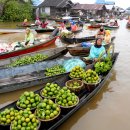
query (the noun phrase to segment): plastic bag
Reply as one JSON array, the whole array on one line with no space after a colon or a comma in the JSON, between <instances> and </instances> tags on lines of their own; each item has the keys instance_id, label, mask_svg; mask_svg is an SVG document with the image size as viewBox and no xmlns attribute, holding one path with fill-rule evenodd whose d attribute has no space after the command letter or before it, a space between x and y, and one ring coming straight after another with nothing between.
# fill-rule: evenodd
<instances>
[{"instance_id":1,"label":"plastic bag","mask_svg":"<svg viewBox=\"0 0 130 130\"><path fill-rule=\"evenodd\" d=\"M63 47L64 46L59 37L58 37L55 42L55 45L58 47Z\"/></svg>"},{"instance_id":2,"label":"plastic bag","mask_svg":"<svg viewBox=\"0 0 130 130\"><path fill-rule=\"evenodd\" d=\"M66 71L69 72L76 66L79 66L85 69L86 68L86 64L81 60L78 58L74 58L72 59L71 59L64 61L63 65Z\"/></svg>"}]
</instances>

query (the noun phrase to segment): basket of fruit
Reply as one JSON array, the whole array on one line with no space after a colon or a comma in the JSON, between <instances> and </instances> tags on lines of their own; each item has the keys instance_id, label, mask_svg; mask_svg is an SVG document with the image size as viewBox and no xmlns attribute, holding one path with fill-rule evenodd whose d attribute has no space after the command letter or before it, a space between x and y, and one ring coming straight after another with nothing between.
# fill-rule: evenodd
<instances>
[{"instance_id":1,"label":"basket of fruit","mask_svg":"<svg viewBox=\"0 0 130 130\"><path fill-rule=\"evenodd\" d=\"M82 90L84 86L84 84L81 80L73 79L74 80L70 80L66 82L66 87L70 89L71 91L76 92L80 92L80 90Z\"/></svg>"},{"instance_id":2,"label":"basket of fruit","mask_svg":"<svg viewBox=\"0 0 130 130\"><path fill-rule=\"evenodd\" d=\"M31 91L32 92L24 92L20 97L16 104L17 108L19 109L23 109L23 110L27 108L30 108L28 109L32 110L36 109L36 106L40 103L41 99L40 95L39 94L35 94L35 93Z\"/></svg>"},{"instance_id":3,"label":"basket of fruit","mask_svg":"<svg viewBox=\"0 0 130 130\"><path fill-rule=\"evenodd\" d=\"M55 102L62 108L70 108L74 107L79 103L79 99L78 96L74 95L76 94L72 92L66 87L63 87L59 92L56 98L56 101Z\"/></svg>"},{"instance_id":4,"label":"basket of fruit","mask_svg":"<svg viewBox=\"0 0 130 130\"><path fill-rule=\"evenodd\" d=\"M12 121L14 120L16 115L18 114L18 110L16 110L13 108L9 108L5 109L5 110L0 112L0 126L10 126Z\"/></svg>"},{"instance_id":5,"label":"basket of fruit","mask_svg":"<svg viewBox=\"0 0 130 130\"><path fill-rule=\"evenodd\" d=\"M15 117L14 121L11 123L10 130L26 130L24 129L33 130L39 130L41 123L36 117L33 113L32 115L32 112L28 110L20 110L19 114Z\"/></svg>"},{"instance_id":6,"label":"basket of fruit","mask_svg":"<svg viewBox=\"0 0 130 130\"><path fill-rule=\"evenodd\" d=\"M70 74L71 75L69 75L71 79L82 79L84 72L85 72L84 69L79 66L74 67L71 71Z\"/></svg>"},{"instance_id":7,"label":"basket of fruit","mask_svg":"<svg viewBox=\"0 0 130 130\"><path fill-rule=\"evenodd\" d=\"M40 95L44 98L55 99L57 94L58 94L59 90L60 90L60 86L56 85L58 84L52 83L47 83L44 88L44 90L43 88L40 92Z\"/></svg>"},{"instance_id":8,"label":"basket of fruit","mask_svg":"<svg viewBox=\"0 0 130 130\"><path fill-rule=\"evenodd\" d=\"M60 107L51 100L49 99L44 99L37 107L36 111L35 109L35 114L37 118L41 121L45 122L52 121L58 117L60 115L61 111Z\"/></svg>"},{"instance_id":9,"label":"basket of fruit","mask_svg":"<svg viewBox=\"0 0 130 130\"><path fill-rule=\"evenodd\" d=\"M96 72L90 69L88 70L87 70L83 77L83 81L85 85L85 88L86 86L88 90L91 90L92 87L94 87L101 82L101 80Z\"/></svg>"}]
</instances>

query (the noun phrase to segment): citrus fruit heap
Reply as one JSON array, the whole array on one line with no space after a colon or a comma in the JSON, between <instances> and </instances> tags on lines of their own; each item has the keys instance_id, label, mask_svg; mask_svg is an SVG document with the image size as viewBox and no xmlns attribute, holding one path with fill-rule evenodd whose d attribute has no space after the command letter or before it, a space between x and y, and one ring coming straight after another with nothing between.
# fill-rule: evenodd
<instances>
[{"instance_id":1,"label":"citrus fruit heap","mask_svg":"<svg viewBox=\"0 0 130 130\"><path fill-rule=\"evenodd\" d=\"M14 130L37 130L38 127L40 122L39 121L33 113L32 115L32 112L28 110L20 110L19 113L15 118L11 125L11 129Z\"/></svg>"},{"instance_id":2,"label":"citrus fruit heap","mask_svg":"<svg viewBox=\"0 0 130 130\"><path fill-rule=\"evenodd\" d=\"M35 112L36 116L40 119L43 120L47 120L45 121L53 119L59 115L60 114L60 110L59 106L52 101L53 100L48 99L44 99L37 107L37 108Z\"/></svg>"},{"instance_id":3,"label":"citrus fruit heap","mask_svg":"<svg viewBox=\"0 0 130 130\"><path fill-rule=\"evenodd\" d=\"M93 83L92 84L98 83L100 79L97 73L94 71L90 69L88 70L87 70L83 77L83 80L87 83L91 83L89 84Z\"/></svg>"},{"instance_id":4,"label":"citrus fruit heap","mask_svg":"<svg viewBox=\"0 0 130 130\"><path fill-rule=\"evenodd\" d=\"M30 64L34 64L34 63L42 61L48 58L48 56L43 54L37 54L33 56L25 56L19 59L18 59L10 64L9 67L13 67L25 65Z\"/></svg>"},{"instance_id":5,"label":"citrus fruit heap","mask_svg":"<svg viewBox=\"0 0 130 130\"><path fill-rule=\"evenodd\" d=\"M24 92L20 97L16 104L17 106L23 109L30 108L31 109L36 108L36 106L40 103L41 99L41 97L37 94L33 93L35 92L29 91L31 92Z\"/></svg>"},{"instance_id":6,"label":"citrus fruit heap","mask_svg":"<svg viewBox=\"0 0 130 130\"><path fill-rule=\"evenodd\" d=\"M64 67L61 65L56 65L50 68L46 68L46 69L45 72L46 70L45 75L48 76L52 76L64 73L66 72Z\"/></svg>"},{"instance_id":7,"label":"citrus fruit heap","mask_svg":"<svg viewBox=\"0 0 130 130\"><path fill-rule=\"evenodd\" d=\"M18 110L13 109L15 108L10 108L8 109L3 110L5 111L0 112L0 124L3 125L7 125L11 124L11 123L14 119L17 114L18 114Z\"/></svg>"},{"instance_id":8,"label":"citrus fruit heap","mask_svg":"<svg viewBox=\"0 0 130 130\"><path fill-rule=\"evenodd\" d=\"M44 88L41 92L41 96L49 98L55 98L59 91L60 90L60 86L56 85L58 84L51 83L47 83Z\"/></svg>"},{"instance_id":9,"label":"citrus fruit heap","mask_svg":"<svg viewBox=\"0 0 130 130\"><path fill-rule=\"evenodd\" d=\"M56 103L61 106L66 107L70 107L76 105L78 102L78 97L66 87L63 87L59 92L56 98Z\"/></svg>"},{"instance_id":10,"label":"citrus fruit heap","mask_svg":"<svg viewBox=\"0 0 130 130\"><path fill-rule=\"evenodd\" d=\"M70 77L73 78L82 78L84 73L84 69L79 66L77 66L73 68L70 73Z\"/></svg>"},{"instance_id":11,"label":"citrus fruit heap","mask_svg":"<svg viewBox=\"0 0 130 130\"><path fill-rule=\"evenodd\" d=\"M67 85L69 89L70 88L74 88L75 89L80 87L81 86L79 82L75 81Z\"/></svg>"}]
</instances>

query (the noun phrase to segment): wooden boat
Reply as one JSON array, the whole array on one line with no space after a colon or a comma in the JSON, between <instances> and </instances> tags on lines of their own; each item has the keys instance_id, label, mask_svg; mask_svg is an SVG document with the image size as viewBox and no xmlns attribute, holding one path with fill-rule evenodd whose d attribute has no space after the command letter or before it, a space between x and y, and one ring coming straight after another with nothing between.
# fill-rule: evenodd
<instances>
[{"instance_id":1,"label":"wooden boat","mask_svg":"<svg viewBox=\"0 0 130 130\"><path fill-rule=\"evenodd\" d=\"M101 82L92 89L91 91L85 90L82 91L78 94L77 95L79 98L79 102L76 106L72 108L67 110L63 110L57 119L54 120L50 122L45 122L47 123L42 122L39 130L55 130L71 116L79 109L85 104L89 103L89 102L95 95L99 93L99 92L104 86L107 80L110 78L112 70L116 62L117 58L119 54L120 53L115 53L112 59L113 59L113 65L111 69L106 75L107 76L101 76ZM64 86L66 81L70 80L69 79L69 74L64 76L63 76L59 79L57 79L56 84L57 82L60 86ZM16 105L16 101L0 109L0 111L2 111L6 109L7 108L13 107L17 109L15 103ZM8 127L2 126L0 126L0 129L3 130L9 130L9 125ZM93 65L89 65L86 69L93 68ZM40 90L39 90L34 93L40 93L41 88Z\"/></svg>"},{"instance_id":2,"label":"wooden boat","mask_svg":"<svg viewBox=\"0 0 130 130\"><path fill-rule=\"evenodd\" d=\"M50 32L53 32L55 30L53 29L46 28L42 28L40 29L36 29L34 30L38 33Z\"/></svg>"},{"instance_id":3,"label":"wooden boat","mask_svg":"<svg viewBox=\"0 0 130 130\"><path fill-rule=\"evenodd\" d=\"M105 30L112 30L120 28L118 27L120 26L113 26L107 25L103 25Z\"/></svg>"},{"instance_id":4,"label":"wooden boat","mask_svg":"<svg viewBox=\"0 0 130 130\"><path fill-rule=\"evenodd\" d=\"M30 24L26 25L15 25L19 28L25 28L30 27L28 28L34 27L38 27L38 25L33 24Z\"/></svg>"},{"instance_id":5,"label":"wooden boat","mask_svg":"<svg viewBox=\"0 0 130 130\"><path fill-rule=\"evenodd\" d=\"M90 51L90 47L84 48L86 47L81 47L81 43L79 46L79 44L77 45L75 47L75 45L72 47L69 46L67 47L69 52L72 56L88 56ZM110 44L104 45L104 46L106 50L112 45L113 45L113 41L115 38L116 37L112 37L111 42Z\"/></svg>"},{"instance_id":6,"label":"wooden boat","mask_svg":"<svg viewBox=\"0 0 130 130\"><path fill-rule=\"evenodd\" d=\"M63 55L67 52L61 52L63 53L59 53L59 58L52 60L54 58L50 56L47 60L37 63L23 66L19 67L11 68L7 68L0 70L1 74L0 75L0 93L4 93L25 88L34 86L51 81L53 81L57 78L58 78L63 75L66 75L66 73L57 75L56 76L46 77L45 74L45 70L48 66L48 68L58 64L61 65L63 65L64 61L70 59L69 57L64 57ZM57 56L58 58L58 53Z\"/></svg>"},{"instance_id":7,"label":"wooden boat","mask_svg":"<svg viewBox=\"0 0 130 130\"><path fill-rule=\"evenodd\" d=\"M0 34L5 34L18 33L24 32L24 30L22 29L0 29Z\"/></svg>"},{"instance_id":8,"label":"wooden boat","mask_svg":"<svg viewBox=\"0 0 130 130\"><path fill-rule=\"evenodd\" d=\"M99 28L102 26L99 24L95 25L91 25L87 27L90 29L94 29Z\"/></svg>"},{"instance_id":9,"label":"wooden boat","mask_svg":"<svg viewBox=\"0 0 130 130\"><path fill-rule=\"evenodd\" d=\"M17 60L23 57L28 56L32 56L37 54L41 54L49 56L48 57L48 58L44 60L49 60L54 59L61 56L66 54L68 51L66 47L60 47L58 48L53 48L45 50L38 51L34 52L21 55L9 58L6 59L2 59L0 63L0 69L5 68L7 68L7 65L11 64L12 62Z\"/></svg>"},{"instance_id":10,"label":"wooden boat","mask_svg":"<svg viewBox=\"0 0 130 130\"><path fill-rule=\"evenodd\" d=\"M40 41L35 45L22 49L18 50L16 50L9 52L0 53L0 59L4 59L12 57L17 56L24 54L25 54L37 51L43 49L43 48L48 46L52 44L54 44L54 43L56 39L56 37L53 37L45 41L41 42Z\"/></svg>"},{"instance_id":11,"label":"wooden boat","mask_svg":"<svg viewBox=\"0 0 130 130\"><path fill-rule=\"evenodd\" d=\"M80 28L75 31L71 31L71 32L76 34L77 33L82 32L83 28Z\"/></svg>"},{"instance_id":12,"label":"wooden boat","mask_svg":"<svg viewBox=\"0 0 130 130\"><path fill-rule=\"evenodd\" d=\"M66 42L66 44L68 44L79 43L88 41L95 40L95 36L87 36L89 37L76 38L69 38L65 37L61 38L62 40Z\"/></svg>"}]
</instances>

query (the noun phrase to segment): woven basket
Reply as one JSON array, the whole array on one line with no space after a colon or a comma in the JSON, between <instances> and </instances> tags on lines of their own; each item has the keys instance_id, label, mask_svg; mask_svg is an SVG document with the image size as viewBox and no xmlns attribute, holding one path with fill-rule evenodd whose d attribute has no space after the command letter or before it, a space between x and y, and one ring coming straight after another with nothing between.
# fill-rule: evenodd
<instances>
[{"instance_id":1,"label":"woven basket","mask_svg":"<svg viewBox=\"0 0 130 130\"><path fill-rule=\"evenodd\" d=\"M71 106L67 106L69 107L58 105L62 108L67 109L72 108L78 105L79 101L79 99L77 95L77 103ZM56 99L55 102L56 103L57 103Z\"/></svg>"},{"instance_id":2,"label":"woven basket","mask_svg":"<svg viewBox=\"0 0 130 130\"><path fill-rule=\"evenodd\" d=\"M98 81L96 82L98 83L87 83L87 82L83 80L83 82L85 86L85 87L88 91L92 91L101 81L100 77Z\"/></svg>"},{"instance_id":3,"label":"woven basket","mask_svg":"<svg viewBox=\"0 0 130 130\"><path fill-rule=\"evenodd\" d=\"M84 84L81 80L73 79L68 81L67 81L65 85L66 85L67 88L74 92L80 92L80 90L82 90L84 86ZM80 86L76 88L70 87L69 88L69 84L73 84L73 82L77 82L81 85Z\"/></svg>"},{"instance_id":4,"label":"woven basket","mask_svg":"<svg viewBox=\"0 0 130 130\"><path fill-rule=\"evenodd\" d=\"M41 125L41 121L39 119L39 124L37 128L37 130L39 130ZM12 130L11 125L10 126L10 130Z\"/></svg>"},{"instance_id":5,"label":"woven basket","mask_svg":"<svg viewBox=\"0 0 130 130\"><path fill-rule=\"evenodd\" d=\"M38 117L36 118L42 122L47 122L52 121L57 118L60 114L61 112L61 108L59 112L58 114L59 115L57 115L51 119L47 120L43 119L41 119ZM37 109L35 110L35 114L36 116ZM59 106L59 108L60 108L60 107Z\"/></svg>"}]
</instances>

